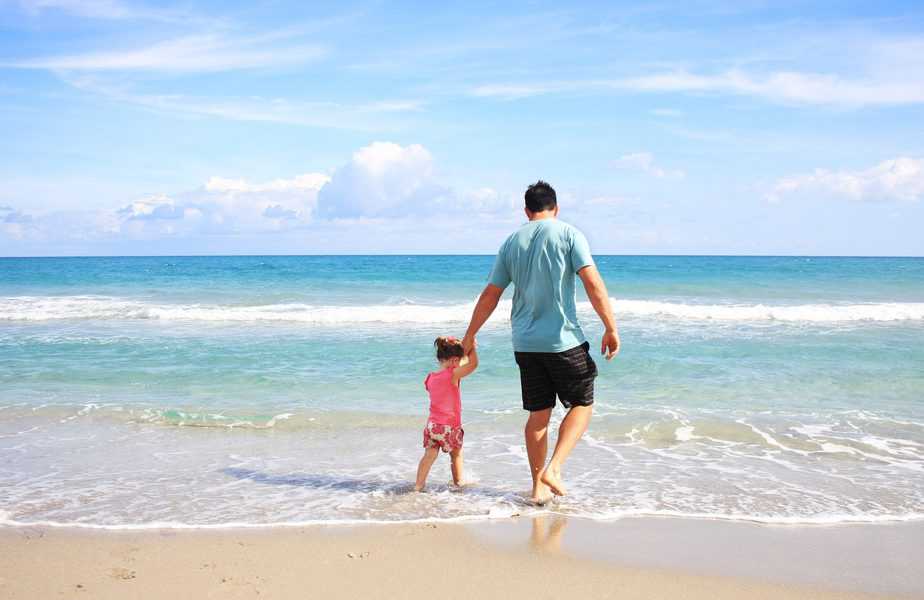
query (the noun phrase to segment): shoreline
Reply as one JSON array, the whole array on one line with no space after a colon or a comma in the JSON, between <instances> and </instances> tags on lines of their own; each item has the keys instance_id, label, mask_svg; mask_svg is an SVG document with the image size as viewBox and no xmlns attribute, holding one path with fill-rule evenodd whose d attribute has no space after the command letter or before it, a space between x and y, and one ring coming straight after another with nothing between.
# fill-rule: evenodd
<instances>
[{"instance_id":1,"label":"shoreline","mask_svg":"<svg viewBox=\"0 0 924 600\"><path fill-rule=\"evenodd\" d=\"M641 512L615 516L599 517L550 511L489 515L467 515L452 517L431 517L411 519L325 519L298 521L284 521L265 523L231 522L227 523L190 523L165 521L161 522L118 524L42 521L17 521L7 519L5 511L0 510L0 530L37 528L41 529L110 532L181 531L239 531L282 530L319 527L396 527L406 525L471 525L475 526L521 519L544 518L563 518L608 526L628 521L648 520L657 521L682 521L776 528L821 528L877 526L898 526L924 523L924 513L917 513L906 517L880 516L873 515L865 518L833 520L816 519L727 516L701 514Z\"/></svg>"},{"instance_id":2,"label":"shoreline","mask_svg":"<svg viewBox=\"0 0 924 600\"><path fill-rule=\"evenodd\" d=\"M309 590L324 590L323 597L412 597L425 593L432 575L449 586L447 597L503 598L528 593L544 597L569 593L587 597L651 598L683 597L688 598L924 598L924 576L913 561L924 545L924 524L770 525L670 518L637 518L606 522L549 514L537 516L464 523L414 523L201 529L102 530L0 526L0 598L38 598L85 591L92 598L171 597L304 597Z\"/></svg>"}]
</instances>

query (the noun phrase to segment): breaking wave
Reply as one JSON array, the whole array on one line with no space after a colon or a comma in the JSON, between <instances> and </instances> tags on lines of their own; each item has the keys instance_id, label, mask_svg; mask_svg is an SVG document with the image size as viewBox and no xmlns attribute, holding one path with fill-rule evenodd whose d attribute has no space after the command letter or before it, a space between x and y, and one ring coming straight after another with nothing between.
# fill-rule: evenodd
<instances>
[{"instance_id":1,"label":"breaking wave","mask_svg":"<svg viewBox=\"0 0 924 600\"><path fill-rule=\"evenodd\" d=\"M386 323L425 324L466 322L475 303L432 304L315 305L302 303L287 303L256 305L182 304L153 303L114 297L82 296L24 296L0 298L0 320L14 321L93 320L145 320L228 322L296 322L319 325L357 323ZM647 300L614 300L613 307L618 317L653 317L667 319L703 321L818 323L924 321L924 302L772 305L758 304L704 304ZM497 310L495 319L505 319L510 310L510 300L505 300ZM580 313L592 313L592 308L588 302L578 304Z\"/></svg>"}]
</instances>

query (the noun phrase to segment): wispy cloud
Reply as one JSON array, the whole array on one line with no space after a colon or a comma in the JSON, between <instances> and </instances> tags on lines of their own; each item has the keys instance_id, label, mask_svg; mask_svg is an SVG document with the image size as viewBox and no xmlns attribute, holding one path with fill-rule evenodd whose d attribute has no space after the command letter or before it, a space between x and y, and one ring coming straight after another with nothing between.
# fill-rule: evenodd
<instances>
[{"instance_id":1,"label":"wispy cloud","mask_svg":"<svg viewBox=\"0 0 924 600\"><path fill-rule=\"evenodd\" d=\"M265 37L232 37L216 33L208 33L174 38L143 47L116 51L95 52L28 59L5 63L7 67L64 71L153 71L183 73L208 72L300 65L323 57L327 51L321 45L298 43L270 44Z\"/></svg>"},{"instance_id":2,"label":"wispy cloud","mask_svg":"<svg viewBox=\"0 0 924 600\"><path fill-rule=\"evenodd\" d=\"M175 9L156 8L136 3L131 4L118 0L19 0L18 5L28 14L38 16L50 12L59 12L83 18L106 20L148 20L170 22L188 22L199 18L189 13Z\"/></svg>"},{"instance_id":3,"label":"wispy cloud","mask_svg":"<svg viewBox=\"0 0 924 600\"><path fill-rule=\"evenodd\" d=\"M655 108L650 110L649 109L649 113L657 117L676 118L683 116L683 111L677 109L663 108Z\"/></svg>"},{"instance_id":4,"label":"wispy cloud","mask_svg":"<svg viewBox=\"0 0 924 600\"><path fill-rule=\"evenodd\" d=\"M65 77L65 81L77 88L122 103L129 104L164 113L197 117L204 117L246 122L279 123L311 127L360 131L393 131L406 127L401 115L420 111L424 105L423 101L402 99L374 101L360 104L347 104L334 102L297 100L275 97L211 97L180 94L146 94L100 82L96 77Z\"/></svg>"},{"instance_id":5,"label":"wispy cloud","mask_svg":"<svg viewBox=\"0 0 924 600\"><path fill-rule=\"evenodd\" d=\"M884 161L870 168L856 171L817 169L811 173L795 175L779 179L764 197L771 202L778 202L787 197L829 197L856 201L879 202L916 202L924 198L924 158L900 157Z\"/></svg>"},{"instance_id":6,"label":"wispy cloud","mask_svg":"<svg viewBox=\"0 0 924 600\"><path fill-rule=\"evenodd\" d=\"M639 152L623 155L610 163L613 168L637 171L659 178L682 178L686 174L681 170L667 170L660 167L655 164L654 155L648 152Z\"/></svg>"},{"instance_id":7,"label":"wispy cloud","mask_svg":"<svg viewBox=\"0 0 924 600\"><path fill-rule=\"evenodd\" d=\"M792 71L771 73L766 75L756 75L737 70L730 70L716 75L702 75L681 71L663 73L612 81L609 85L614 88L646 92L722 93L757 97L781 103L852 106L893 105L924 103L924 81L913 75L902 80L848 79L837 75L799 72Z\"/></svg>"},{"instance_id":8,"label":"wispy cloud","mask_svg":"<svg viewBox=\"0 0 924 600\"><path fill-rule=\"evenodd\" d=\"M496 84L480 85L470 89L469 94L474 97L493 98L512 100L542 95L564 91L567 87L567 84L561 84L545 83L543 84Z\"/></svg>"}]
</instances>

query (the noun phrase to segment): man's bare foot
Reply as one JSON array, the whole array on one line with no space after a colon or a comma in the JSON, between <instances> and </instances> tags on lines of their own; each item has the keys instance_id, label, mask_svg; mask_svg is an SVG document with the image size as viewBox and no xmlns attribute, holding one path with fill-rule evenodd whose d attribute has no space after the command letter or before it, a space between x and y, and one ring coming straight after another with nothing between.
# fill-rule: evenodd
<instances>
[{"instance_id":1,"label":"man's bare foot","mask_svg":"<svg viewBox=\"0 0 924 600\"><path fill-rule=\"evenodd\" d=\"M558 496L566 496L566 490L561 479L560 470L545 469L540 475L540 481L547 486L552 493Z\"/></svg>"},{"instance_id":2,"label":"man's bare foot","mask_svg":"<svg viewBox=\"0 0 924 600\"><path fill-rule=\"evenodd\" d=\"M532 494L530 500L530 502L536 505L541 506L545 505L552 499L552 495L549 489L545 484L538 480L533 487Z\"/></svg>"},{"instance_id":3,"label":"man's bare foot","mask_svg":"<svg viewBox=\"0 0 924 600\"><path fill-rule=\"evenodd\" d=\"M414 492L418 493L423 491L424 487L415 485L413 489Z\"/></svg>"}]
</instances>

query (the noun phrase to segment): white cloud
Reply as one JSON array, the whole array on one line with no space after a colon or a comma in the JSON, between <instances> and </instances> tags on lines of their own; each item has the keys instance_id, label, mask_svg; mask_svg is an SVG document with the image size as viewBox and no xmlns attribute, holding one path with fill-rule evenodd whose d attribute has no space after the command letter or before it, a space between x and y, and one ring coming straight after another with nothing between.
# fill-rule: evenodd
<instances>
[{"instance_id":1,"label":"white cloud","mask_svg":"<svg viewBox=\"0 0 924 600\"><path fill-rule=\"evenodd\" d=\"M626 154L611 162L611 166L618 169L632 170L642 172L658 178L681 178L686 174L680 170L666 170L655 165L655 160L653 154L646 152L638 152L636 153Z\"/></svg>"},{"instance_id":2,"label":"white cloud","mask_svg":"<svg viewBox=\"0 0 924 600\"><path fill-rule=\"evenodd\" d=\"M318 214L323 217L332 218L379 217L405 215L430 209L446 200L450 191L435 180L432 155L422 145L414 144L405 147L389 142L375 142L353 153L351 162L335 171L329 184L321 189L318 201Z\"/></svg>"},{"instance_id":3,"label":"white cloud","mask_svg":"<svg viewBox=\"0 0 924 600\"><path fill-rule=\"evenodd\" d=\"M503 195L488 186L458 191L438 179L432 154L418 143L404 146L389 142L375 142L355 151L349 162L328 174L313 172L267 181L212 175L198 189L139 197L114 209L61 212L52 210L36 216L26 215L9 206L0 207L0 233L11 239L60 244L78 241L96 244L185 240L214 247L209 241L218 237L256 239L267 234L285 233L294 237L299 231L332 232L355 226L364 231L411 227L412 222L425 223L424 231L436 222L454 228L444 216L464 214L482 224L492 222L497 226L518 215L513 196Z\"/></svg>"},{"instance_id":4,"label":"white cloud","mask_svg":"<svg viewBox=\"0 0 924 600\"><path fill-rule=\"evenodd\" d=\"M33 216L22 212L9 206L0 206L0 223L11 224L25 224L33 222Z\"/></svg>"},{"instance_id":5,"label":"white cloud","mask_svg":"<svg viewBox=\"0 0 924 600\"><path fill-rule=\"evenodd\" d=\"M811 197L830 197L856 201L879 202L916 202L924 198L924 160L907 157L899 157L894 159L884 161L867 169L856 171L832 171L824 169L816 169L813 173L789 176L779 179L765 197L772 202L777 202L786 197L794 196Z\"/></svg>"},{"instance_id":6,"label":"white cloud","mask_svg":"<svg viewBox=\"0 0 924 600\"><path fill-rule=\"evenodd\" d=\"M311 44L278 44L276 37L267 35L248 38L236 38L212 33L180 37L137 48L36 58L7 63L7 67L64 71L150 71L184 73L224 71L297 65L321 58L327 53L322 46Z\"/></svg>"},{"instance_id":7,"label":"white cloud","mask_svg":"<svg viewBox=\"0 0 924 600\"><path fill-rule=\"evenodd\" d=\"M293 209L288 209L278 203L267 207L263 210L262 215L268 218L274 219L293 220L298 219L301 213L297 210Z\"/></svg>"},{"instance_id":8,"label":"white cloud","mask_svg":"<svg viewBox=\"0 0 924 600\"><path fill-rule=\"evenodd\" d=\"M242 193L265 192L283 192L297 190L319 191L330 180L330 176L319 173L310 173L296 176L291 179L278 179L264 183L250 183L243 179L233 179L213 176L206 182L205 189L211 192L235 192Z\"/></svg>"},{"instance_id":9,"label":"white cloud","mask_svg":"<svg viewBox=\"0 0 924 600\"><path fill-rule=\"evenodd\" d=\"M181 219L185 216L185 208L177 205L174 200L164 195L156 196L135 201L117 211L120 216L129 220L148 220Z\"/></svg>"},{"instance_id":10,"label":"white cloud","mask_svg":"<svg viewBox=\"0 0 924 600\"><path fill-rule=\"evenodd\" d=\"M169 195L161 194L138 199L112 212L100 211L100 233L132 239L155 239L161 236L188 237L203 235L225 235L258 234L302 227L311 222L316 204L318 192L329 180L329 176L319 173L307 173L287 179L278 179L266 182L252 182L242 178L211 177L200 189Z\"/></svg>"},{"instance_id":11,"label":"white cloud","mask_svg":"<svg viewBox=\"0 0 924 600\"><path fill-rule=\"evenodd\" d=\"M254 251L258 248L284 248L287 239L292 252L305 247L371 251L377 248L444 247L471 248L471 226L496 237L522 219L522 194L503 194L488 186L457 190L440 179L432 154L420 144L402 145L389 142L374 142L354 152L350 161L328 174L314 172L266 181L254 181L239 177L213 176L196 189L167 194L145 195L113 209L74 211L47 211L28 220L11 206L0 207L0 237L34 247L118 247L153 253L157 247L182 248L186 251ZM248 240L248 247L234 248L232 240Z\"/></svg>"}]
</instances>

